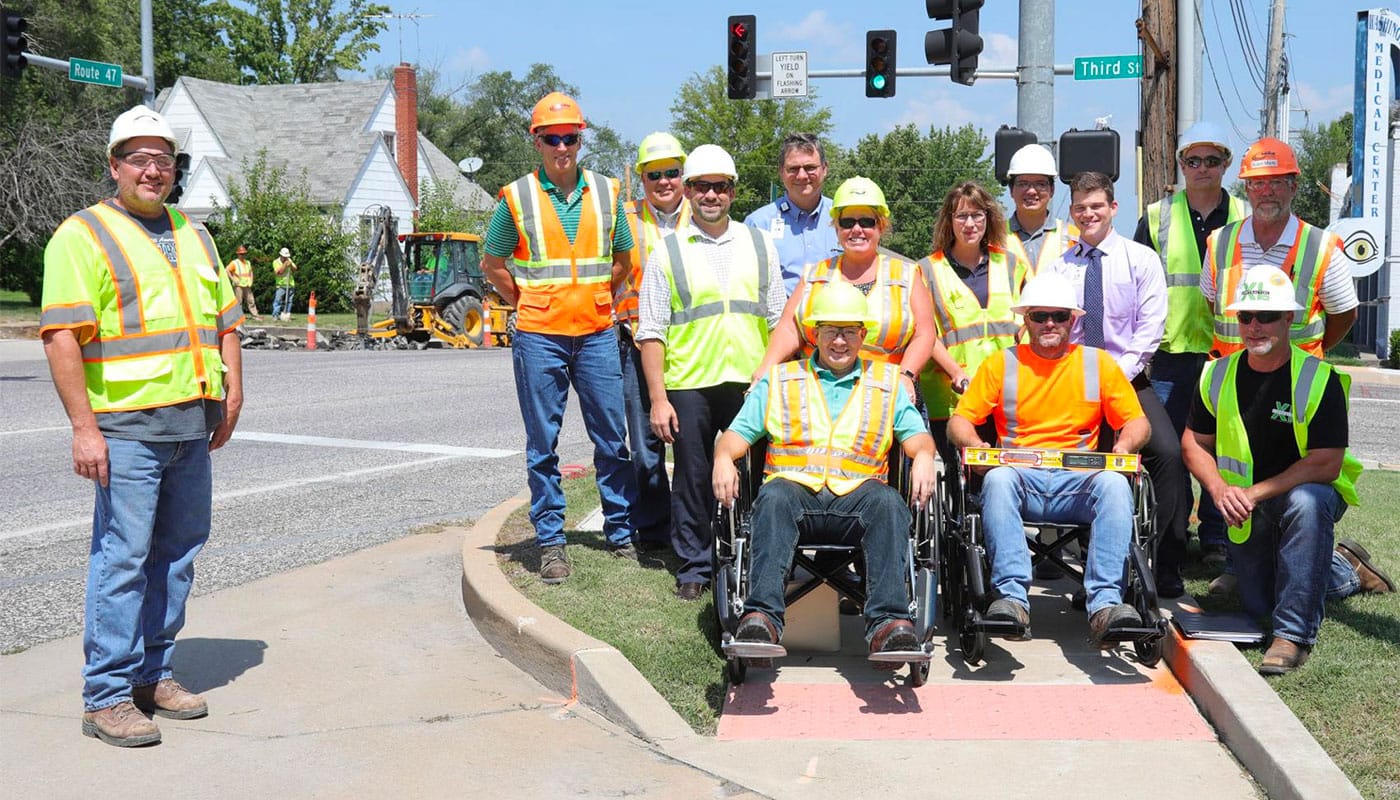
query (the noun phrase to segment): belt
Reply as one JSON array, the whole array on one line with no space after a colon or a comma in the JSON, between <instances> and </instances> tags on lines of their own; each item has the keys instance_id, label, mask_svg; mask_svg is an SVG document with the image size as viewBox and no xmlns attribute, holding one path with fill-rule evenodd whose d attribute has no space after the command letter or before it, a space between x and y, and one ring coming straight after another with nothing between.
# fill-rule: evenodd
<instances>
[{"instance_id":1,"label":"belt","mask_svg":"<svg viewBox=\"0 0 1400 800\"><path fill-rule=\"evenodd\" d=\"M1141 390L1151 388L1151 381L1146 369L1132 379L1131 384L1135 390Z\"/></svg>"}]
</instances>

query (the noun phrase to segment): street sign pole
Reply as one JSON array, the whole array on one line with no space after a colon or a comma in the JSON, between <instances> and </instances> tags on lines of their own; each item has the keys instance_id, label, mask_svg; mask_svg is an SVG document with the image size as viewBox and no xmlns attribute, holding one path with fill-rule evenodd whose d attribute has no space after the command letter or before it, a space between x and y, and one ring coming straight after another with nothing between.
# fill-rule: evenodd
<instances>
[{"instance_id":1,"label":"street sign pole","mask_svg":"<svg viewBox=\"0 0 1400 800\"><path fill-rule=\"evenodd\" d=\"M114 65L80 59L57 59L26 52L25 57L29 65L47 69L69 73L70 79L79 82L90 83L115 87L121 86L143 90L147 90L148 82L144 77L125 74L119 65ZM116 83L108 83L95 80L84 80L73 77L72 65L74 61L93 66L103 76L110 74L101 68L114 68L119 71Z\"/></svg>"}]
</instances>

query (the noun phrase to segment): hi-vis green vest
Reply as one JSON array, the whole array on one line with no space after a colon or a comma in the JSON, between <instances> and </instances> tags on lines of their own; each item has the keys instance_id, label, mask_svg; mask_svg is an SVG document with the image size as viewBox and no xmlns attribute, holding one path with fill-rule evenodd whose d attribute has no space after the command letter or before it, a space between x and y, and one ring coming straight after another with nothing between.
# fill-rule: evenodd
<instances>
[{"instance_id":1,"label":"hi-vis green vest","mask_svg":"<svg viewBox=\"0 0 1400 800\"><path fill-rule=\"evenodd\" d=\"M225 367L219 351L219 338L242 322L242 313L208 231L171 207L169 211L179 268L174 268L140 225L115 208L100 203L71 215L57 230L46 248L41 330L72 329L81 348L88 397L94 412L128 411L169 406L197 399L222 399Z\"/></svg>"},{"instance_id":2,"label":"hi-vis green vest","mask_svg":"<svg viewBox=\"0 0 1400 800\"><path fill-rule=\"evenodd\" d=\"M1162 200L1149 205L1146 214L1153 249L1157 251L1164 267L1168 292L1168 313L1163 337L1158 349L1172 353L1208 353L1213 341L1213 314L1199 287L1204 254L1198 250L1186 191L1178 191L1169 197L1169 213L1162 214ZM1242 200L1231 195L1228 201L1227 224L1245 218L1248 209Z\"/></svg>"},{"instance_id":3,"label":"hi-vis green vest","mask_svg":"<svg viewBox=\"0 0 1400 800\"><path fill-rule=\"evenodd\" d=\"M667 390L697 389L731 382L748 384L766 349L769 335L766 298L771 277L764 232L731 222L729 230L736 239L727 290L722 290L700 247L691 243L687 228L667 235L655 250L671 291L671 314L667 335L664 379Z\"/></svg>"},{"instance_id":4,"label":"hi-vis green vest","mask_svg":"<svg viewBox=\"0 0 1400 800\"><path fill-rule=\"evenodd\" d=\"M1239 351L1228 357L1207 363L1201 378L1200 393L1205 407L1217 418L1215 447L1217 468L1228 485L1246 488L1254 484L1252 456L1236 393L1236 376L1240 359L1247 356L1246 351ZM1308 426L1320 403L1333 368L1328 364L1293 345L1289 367L1293 413L1292 426L1299 453L1305 457L1307 453ZM1362 471L1362 465L1347 449L1340 474L1331 484L1350 506L1360 505L1354 484ZM1252 521L1246 520L1242 527L1229 527L1230 540L1238 544L1248 541ZM1349 397L1350 375L1338 371L1344 392Z\"/></svg>"}]
</instances>

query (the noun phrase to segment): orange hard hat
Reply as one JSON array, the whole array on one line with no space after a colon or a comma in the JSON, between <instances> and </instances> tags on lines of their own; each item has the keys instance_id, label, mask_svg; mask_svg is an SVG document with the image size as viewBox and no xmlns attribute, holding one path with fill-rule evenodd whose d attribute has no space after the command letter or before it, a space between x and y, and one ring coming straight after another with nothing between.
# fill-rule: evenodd
<instances>
[{"instance_id":1,"label":"orange hard hat","mask_svg":"<svg viewBox=\"0 0 1400 800\"><path fill-rule=\"evenodd\" d=\"M1290 146L1279 139L1266 137L1255 142L1246 151L1241 161L1239 178L1244 179L1259 177L1278 176L1297 174L1301 172L1294 152Z\"/></svg>"},{"instance_id":2,"label":"orange hard hat","mask_svg":"<svg viewBox=\"0 0 1400 800\"><path fill-rule=\"evenodd\" d=\"M587 126L577 103L574 99L560 92L551 92L539 100L533 108L529 132L534 133L543 127L553 125L577 125L581 130Z\"/></svg>"}]
</instances>

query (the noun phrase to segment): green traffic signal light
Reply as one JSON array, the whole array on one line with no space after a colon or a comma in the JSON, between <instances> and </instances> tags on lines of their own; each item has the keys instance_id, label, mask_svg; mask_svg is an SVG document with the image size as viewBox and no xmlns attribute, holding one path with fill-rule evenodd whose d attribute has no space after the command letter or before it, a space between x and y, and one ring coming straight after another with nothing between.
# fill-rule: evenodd
<instances>
[{"instance_id":1,"label":"green traffic signal light","mask_svg":"<svg viewBox=\"0 0 1400 800\"><path fill-rule=\"evenodd\" d=\"M865 75L866 79L865 96L870 97L888 98L894 96L896 79L896 31L886 30L866 31L866 60Z\"/></svg>"},{"instance_id":2,"label":"green traffic signal light","mask_svg":"<svg viewBox=\"0 0 1400 800\"><path fill-rule=\"evenodd\" d=\"M886 84L885 76L877 74L870 81L872 87L877 90L883 90Z\"/></svg>"}]
</instances>

